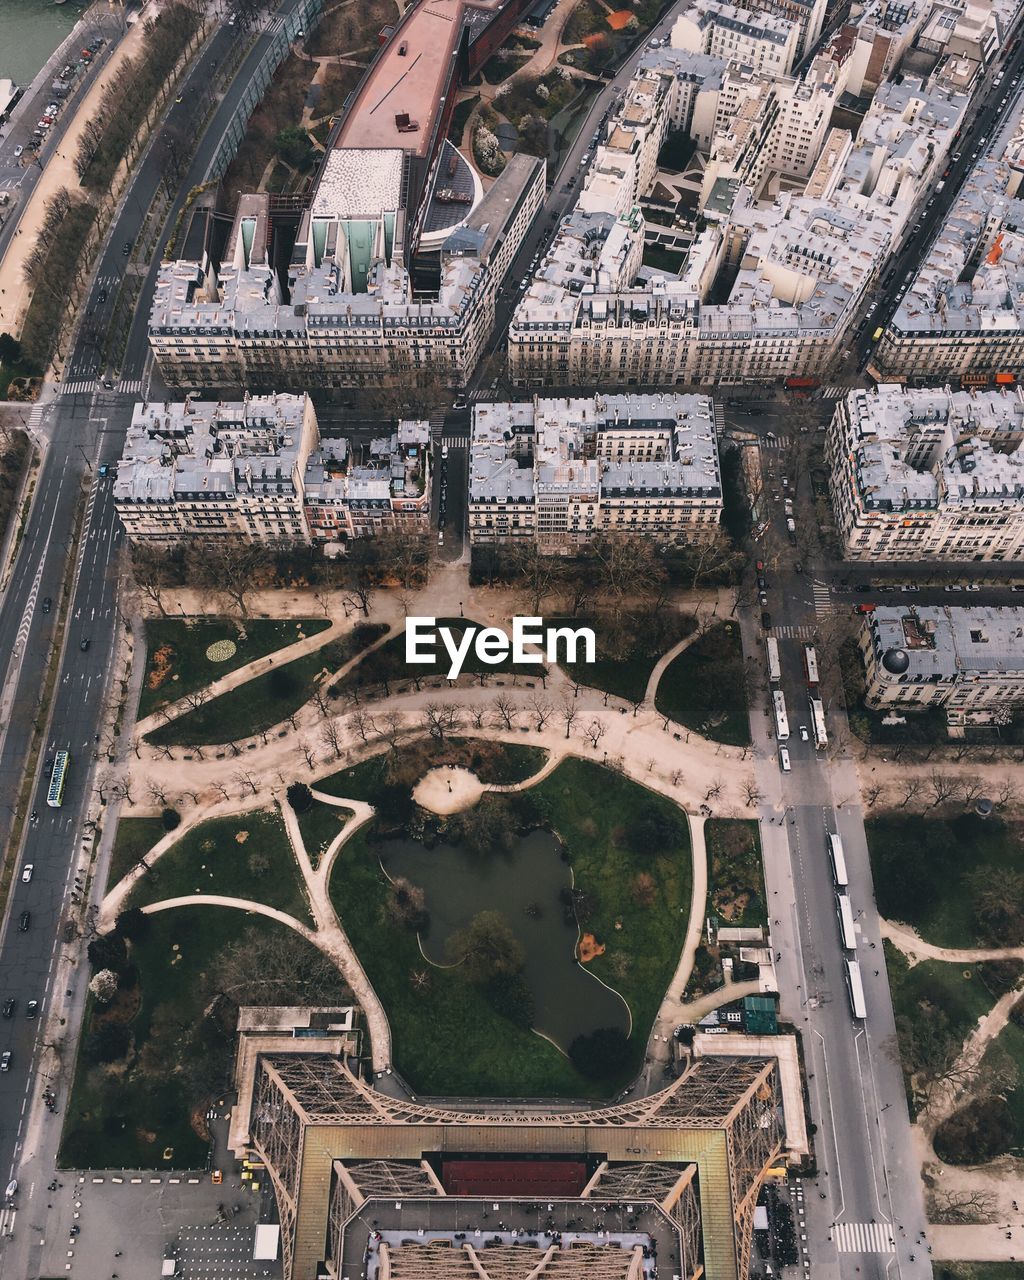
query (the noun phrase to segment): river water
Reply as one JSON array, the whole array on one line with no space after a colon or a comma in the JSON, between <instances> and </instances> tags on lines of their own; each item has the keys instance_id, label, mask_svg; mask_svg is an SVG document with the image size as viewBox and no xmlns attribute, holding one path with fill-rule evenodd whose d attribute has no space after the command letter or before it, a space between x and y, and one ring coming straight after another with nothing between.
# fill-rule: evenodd
<instances>
[{"instance_id":1,"label":"river water","mask_svg":"<svg viewBox=\"0 0 1024 1280\"><path fill-rule=\"evenodd\" d=\"M0 0L0 78L10 78L23 87L27 86L82 15L85 6L72 0L58 6L50 0Z\"/></svg>"}]
</instances>

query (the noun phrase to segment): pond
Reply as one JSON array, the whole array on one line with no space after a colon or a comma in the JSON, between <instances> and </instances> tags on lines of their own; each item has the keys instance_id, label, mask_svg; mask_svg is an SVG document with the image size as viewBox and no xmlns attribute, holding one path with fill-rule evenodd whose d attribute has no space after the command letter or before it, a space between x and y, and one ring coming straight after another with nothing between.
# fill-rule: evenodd
<instances>
[{"instance_id":1,"label":"pond","mask_svg":"<svg viewBox=\"0 0 1024 1280\"><path fill-rule=\"evenodd\" d=\"M538 830L521 837L510 853L484 853L464 846L438 845L431 849L407 839L386 842L381 858L390 877L402 876L423 889L431 924L421 943L428 961L446 966L445 940L483 910L500 910L526 952L523 975L535 1001L534 1028L566 1052L576 1036L614 1025L629 1033L629 1012L624 1000L575 961L576 925L565 921L559 893L573 883L569 866L561 860L558 843L551 833Z\"/></svg>"}]
</instances>

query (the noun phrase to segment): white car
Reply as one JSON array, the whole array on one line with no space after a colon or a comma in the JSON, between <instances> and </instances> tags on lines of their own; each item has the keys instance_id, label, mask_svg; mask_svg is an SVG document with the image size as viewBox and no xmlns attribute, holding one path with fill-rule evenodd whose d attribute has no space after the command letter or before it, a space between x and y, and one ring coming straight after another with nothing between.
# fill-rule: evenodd
<instances>
[{"instance_id":1,"label":"white car","mask_svg":"<svg viewBox=\"0 0 1024 1280\"><path fill-rule=\"evenodd\" d=\"M24 151L24 146L19 145L14 148L14 157L17 158L21 156Z\"/></svg>"},{"instance_id":2,"label":"white car","mask_svg":"<svg viewBox=\"0 0 1024 1280\"><path fill-rule=\"evenodd\" d=\"M965 590L969 592L979 592L981 589L980 585L973 583L966 585Z\"/></svg>"},{"instance_id":3,"label":"white car","mask_svg":"<svg viewBox=\"0 0 1024 1280\"><path fill-rule=\"evenodd\" d=\"M30 863L24 865L22 872L21 879L24 884L30 882L33 876L34 868L34 864Z\"/></svg>"},{"instance_id":4,"label":"white car","mask_svg":"<svg viewBox=\"0 0 1024 1280\"><path fill-rule=\"evenodd\" d=\"M799 731L800 739L805 742L809 740L809 735L807 727L803 725L799 726Z\"/></svg>"}]
</instances>

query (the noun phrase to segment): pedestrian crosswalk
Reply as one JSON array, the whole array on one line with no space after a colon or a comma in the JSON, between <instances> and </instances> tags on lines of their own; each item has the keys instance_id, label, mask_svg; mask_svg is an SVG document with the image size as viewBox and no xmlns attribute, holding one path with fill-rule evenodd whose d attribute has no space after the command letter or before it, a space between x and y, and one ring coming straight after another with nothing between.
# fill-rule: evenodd
<instances>
[{"instance_id":1,"label":"pedestrian crosswalk","mask_svg":"<svg viewBox=\"0 0 1024 1280\"><path fill-rule=\"evenodd\" d=\"M60 394L65 396L96 391L98 384L94 378L91 378L62 383L60 390Z\"/></svg>"},{"instance_id":2,"label":"pedestrian crosswalk","mask_svg":"<svg viewBox=\"0 0 1024 1280\"><path fill-rule=\"evenodd\" d=\"M30 431L39 427L46 410L45 405L35 404L28 415L27 426Z\"/></svg>"},{"instance_id":3,"label":"pedestrian crosswalk","mask_svg":"<svg viewBox=\"0 0 1024 1280\"><path fill-rule=\"evenodd\" d=\"M828 616L832 611L832 602L830 586L817 580L812 580L812 594L816 617Z\"/></svg>"},{"instance_id":4,"label":"pedestrian crosswalk","mask_svg":"<svg viewBox=\"0 0 1024 1280\"><path fill-rule=\"evenodd\" d=\"M789 639L812 640L815 634L815 628L812 624L796 625L783 624L772 628L772 634L779 639Z\"/></svg>"},{"instance_id":5,"label":"pedestrian crosswalk","mask_svg":"<svg viewBox=\"0 0 1024 1280\"><path fill-rule=\"evenodd\" d=\"M821 389L820 395L822 399L833 400L837 400L843 398L849 393L852 388L840 385L830 385Z\"/></svg>"},{"instance_id":6,"label":"pedestrian crosswalk","mask_svg":"<svg viewBox=\"0 0 1024 1280\"><path fill-rule=\"evenodd\" d=\"M133 380L124 380L117 384L114 388L122 394L131 395L136 395L141 393L143 389L143 379L135 379Z\"/></svg>"},{"instance_id":7,"label":"pedestrian crosswalk","mask_svg":"<svg viewBox=\"0 0 1024 1280\"><path fill-rule=\"evenodd\" d=\"M119 276L115 274L102 276L97 278L94 283L94 287L97 286L108 289L112 286L118 284L120 280Z\"/></svg>"},{"instance_id":8,"label":"pedestrian crosswalk","mask_svg":"<svg viewBox=\"0 0 1024 1280\"><path fill-rule=\"evenodd\" d=\"M714 407L716 429L720 432L724 431L726 425L725 420L724 409L720 401L714 400Z\"/></svg>"},{"instance_id":9,"label":"pedestrian crosswalk","mask_svg":"<svg viewBox=\"0 0 1024 1280\"><path fill-rule=\"evenodd\" d=\"M456 448L466 448L468 444L468 438L464 436L448 436L440 438L440 443L443 447Z\"/></svg>"},{"instance_id":10,"label":"pedestrian crosswalk","mask_svg":"<svg viewBox=\"0 0 1024 1280\"><path fill-rule=\"evenodd\" d=\"M76 380L62 384L59 391L60 395L72 395L96 392L102 390L102 383L94 378ZM112 390L122 395L137 395L141 393L143 388L143 379L134 379L132 380L125 380L115 383Z\"/></svg>"},{"instance_id":11,"label":"pedestrian crosswalk","mask_svg":"<svg viewBox=\"0 0 1024 1280\"><path fill-rule=\"evenodd\" d=\"M870 1223L836 1223L833 1228L834 1238L839 1253L891 1253L895 1251L891 1225L884 1222Z\"/></svg>"}]
</instances>

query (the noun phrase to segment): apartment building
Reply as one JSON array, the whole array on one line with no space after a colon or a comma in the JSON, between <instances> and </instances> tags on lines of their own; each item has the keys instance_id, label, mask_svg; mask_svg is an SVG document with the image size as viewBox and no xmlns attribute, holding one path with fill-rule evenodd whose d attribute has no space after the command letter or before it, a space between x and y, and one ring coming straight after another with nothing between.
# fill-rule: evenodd
<instances>
[{"instance_id":1,"label":"apartment building","mask_svg":"<svg viewBox=\"0 0 1024 1280\"><path fill-rule=\"evenodd\" d=\"M828 430L826 447L833 509L847 559L870 561L1004 561L1021 559L1024 549L1024 393L954 391L949 388L910 390L895 384L882 384L873 392L858 389L839 402Z\"/></svg>"},{"instance_id":2,"label":"apartment building","mask_svg":"<svg viewBox=\"0 0 1024 1280\"><path fill-rule=\"evenodd\" d=\"M189 396L181 403L139 403L135 407L114 483L114 503L129 538L169 544L182 539L228 537L261 542L341 544L355 538L397 529L426 533L430 522L429 422L401 421L394 432L357 449L345 438L320 439L314 407L308 396L276 394L228 402L200 401Z\"/></svg>"},{"instance_id":3,"label":"apartment building","mask_svg":"<svg viewBox=\"0 0 1024 1280\"><path fill-rule=\"evenodd\" d=\"M738 7L719 0L698 0L698 5L679 16L673 26L670 41L672 48L706 54L768 74L786 77L794 65L801 32L798 23L771 12Z\"/></svg>"},{"instance_id":4,"label":"apartment building","mask_svg":"<svg viewBox=\"0 0 1024 1280\"><path fill-rule=\"evenodd\" d=\"M873 353L874 365L882 377L897 375L917 379L962 379L984 383L1003 373L1011 381L1024 366L1024 234L1024 201L1020 197L1021 178L1024 173L1024 99L1019 99L1013 112L968 177Z\"/></svg>"},{"instance_id":5,"label":"apartment building","mask_svg":"<svg viewBox=\"0 0 1024 1280\"><path fill-rule=\"evenodd\" d=\"M1024 608L880 607L864 619L859 644L866 671L866 702L874 708L895 712L942 708L954 733L959 728L1008 724L1017 708L1024 705Z\"/></svg>"},{"instance_id":6,"label":"apartment building","mask_svg":"<svg viewBox=\"0 0 1024 1280\"><path fill-rule=\"evenodd\" d=\"M169 542L198 537L233 537L253 541L309 542L309 534L304 515L304 486L307 461L318 440L317 418L309 396L275 395L248 397L235 403L186 399L180 403L159 402L135 404L113 487L114 504L129 539Z\"/></svg>"},{"instance_id":7,"label":"apartment building","mask_svg":"<svg viewBox=\"0 0 1024 1280\"><path fill-rule=\"evenodd\" d=\"M508 335L509 367L515 385L700 386L781 380L792 375L825 376L841 357L849 326L911 223L923 193L936 181L971 100L967 94L911 76L881 86L855 139L828 126L845 84L844 60L829 53L815 58L800 81L777 80L702 53L655 49L645 54L584 180L577 210L565 217L514 312ZM667 128L688 115L690 133L709 151L699 202L706 224L676 271L642 263L647 230L639 204ZM712 290L728 270L728 297L711 302ZM758 198L778 188L775 199Z\"/></svg>"},{"instance_id":8,"label":"apartment building","mask_svg":"<svg viewBox=\"0 0 1024 1280\"><path fill-rule=\"evenodd\" d=\"M501 176L444 239L440 252L440 286L435 298L424 301L415 292L407 258L409 160L400 149L334 149L328 153L311 200L302 211L285 283L270 258L277 209L274 196L242 196L220 264L206 256L163 264L158 277L149 327L150 343L165 381L173 386L333 387L440 383L460 387L470 377L493 326L494 299L526 231L542 204L545 191L545 162L521 154L511 158Z\"/></svg>"},{"instance_id":9,"label":"apartment building","mask_svg":"<svg viewBox=\"0 0 1024 1280\"><path fill-rule=\"evenodd\" d=\"M720 521L723 501L713 404L709 397L690 395L615 395L477 404L474 412L470 453L469 528L472 545L491 545L530 541L550 554L572 554L600 533L629 533L668 543L687 543L712 536Z\"/></svg>"}]
</instances>

